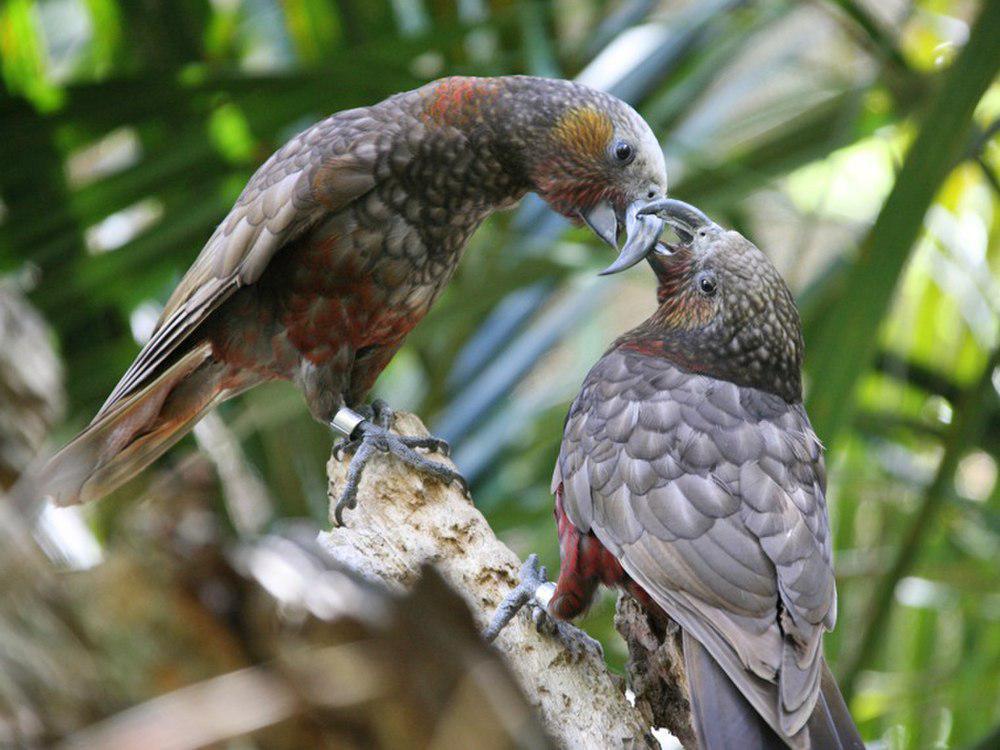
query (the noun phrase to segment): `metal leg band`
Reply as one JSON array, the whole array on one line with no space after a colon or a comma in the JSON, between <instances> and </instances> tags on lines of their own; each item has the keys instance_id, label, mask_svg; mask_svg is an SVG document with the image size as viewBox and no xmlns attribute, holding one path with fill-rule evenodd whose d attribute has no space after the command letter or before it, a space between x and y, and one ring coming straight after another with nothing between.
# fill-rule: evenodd
<instances>
[{"instance_id":1,"label":"metal leg band","mask_svg":"<svg viewBox=\"0 0 1000 750\"><path fill-rule=\"evenodd\" d=\"M351 437L359 424L366 420L363 416L357 412L347 407L341 407L334 416L330 424L332 428L347 438Z\"/></svg>"}]
</instances>

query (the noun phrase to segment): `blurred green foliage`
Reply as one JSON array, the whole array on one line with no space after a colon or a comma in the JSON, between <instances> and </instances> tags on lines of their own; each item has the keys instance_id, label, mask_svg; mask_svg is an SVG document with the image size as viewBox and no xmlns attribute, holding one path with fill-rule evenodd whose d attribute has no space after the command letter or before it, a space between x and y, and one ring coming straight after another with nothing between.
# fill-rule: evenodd
<instances>
[{"instance_id":1,"label":"blurred green foliage","mask_svg":"<svg viewBox=\"0 0 1000 750\"><path fill-rule=\"evenodd\" d=\"M291 134L330 112L372 102L440 75L529 73L580 78L625 96L648 118L664 144L674 194L749 235L772 255L798 296L806 330L808 403L831 454L830 500L840 581L839 625L826 647L866 738L902 748L970 746L990 734L1000 718L1000 422L998 350L1000 343L1000 85L1000 2L951 0L864 2L581 0L182 0L136 3L113 0L7 0L0 13L0 270L33 283L32 299L54 327L66 366L71 415L54 442L67 438L90 417L130 361L155 312L259 163ZM515 213L495 217L476 236L452 285L381 379L377 391L398 407L413 409L455 442L457 463L471 475L476 502L519 553L538 549L553 569L558 561L548 484L565 411L583 375L613 337L653 309L652 283L640 273L598 282L592 272L608 258L590 239L528 201ZM265 490L271 522L302 514L324 521L328 432L309 419L294 389L279 385L258 389L221 410ZM152 473L95 510L94 526L114 546L118 513L153 479ZM612 660L623 658L611 637L609 599L596 604L588 625L609 641ZM241 527L220 495L215 510L235 535ZM188 441L165 462L177 462L194 448Z\"/></svg>"}]
</instances>

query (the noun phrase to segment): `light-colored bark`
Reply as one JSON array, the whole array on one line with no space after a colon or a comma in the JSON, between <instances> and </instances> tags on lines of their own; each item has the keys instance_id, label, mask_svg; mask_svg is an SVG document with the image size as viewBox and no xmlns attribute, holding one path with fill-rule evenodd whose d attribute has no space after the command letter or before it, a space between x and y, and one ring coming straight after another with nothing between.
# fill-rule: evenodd
<instances>
[{"instance_id":1,"label":"light-colored bark","mask_svg":"<svg viewBox=\"0 0 1000 750\"><path fill-rule=\"evenodd\" d=\"M399 589L413 585L423 563L433 563L451 585L463 594L483 627L501 600L516 584L521 560L496 537L483 516L455 485L446 487L411 470L392 457L379 455L369 464L361 484L358 508L345 514L346 526L321 534L321 544L339 561L361 574ZM600 657L590 652L575 660L556 639L537 633L528 616L522 612L500 635L495 643L555 739L566 748L609 748L657 746L649 734L649 723L626 698L619 682L609 673ZM329 465L331 505L339 496L348 463L332 458ZM415 416L399 413L395 429L403 434L426 435L426 430Z\"/></svg>"}]
</instances>

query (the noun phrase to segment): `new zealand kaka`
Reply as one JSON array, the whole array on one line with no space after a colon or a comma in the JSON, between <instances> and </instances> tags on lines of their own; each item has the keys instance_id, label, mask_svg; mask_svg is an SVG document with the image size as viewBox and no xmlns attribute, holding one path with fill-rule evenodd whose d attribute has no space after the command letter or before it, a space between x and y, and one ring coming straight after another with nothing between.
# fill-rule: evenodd
<instances>
[{"instance_id":1,"label":"new zealand kaka","mask_svg":"<svg viewBox=\"0 0 1000 750\"><path fill-rule=\"evenodd\" d=\"M599 583L625 588L637 598L654 621L669 618L680 625L694 728L702 748L864 748L822 654L822 635L835 625L836 603L822 448L802 404L801 365L803 346L799 316L788 288L766 256L739 233L724 230L690 205L664 198L638 212L658 212L682 239L678 244L661 244L647 257L659 280L659 308L647 321L618 339L589 373L568 414L553 483L562 564L555 591L536 574L537 595L550 615L561 620L576 617L588 606Z\"/></svg>"},{"instance_id":2,"label":"new zealand kaka","mask_svg":"<svg viewBox=\"0 0 1000 750\"><path fill-rule=\"evenodd\" d=\"M449 77L369 106L337 113L292 138L256 172L167 302L156 329L89 426L38 472L41 491L63 505L98 499L137 473L187 433L204 413L221 402L266 380L283 379L298 384L314 417L353 438L352 481L337 507L337 517L355 502L356 486L367 458L376 450L387 451L445 481L463 481L458 474L414 451L446 449L442 441L391 435L391 410L363 406L374 381L450 279L469 237L486 217L534 190L557 212L584 221L604 240L615 246L621 221L633 230L621 251L627 257L646 253L659 225L636 216L637 207L666 193L663 153L647 124L632 108L610 95L566 81L517 76L496 78Z\"/></svg>"}]
</instances>

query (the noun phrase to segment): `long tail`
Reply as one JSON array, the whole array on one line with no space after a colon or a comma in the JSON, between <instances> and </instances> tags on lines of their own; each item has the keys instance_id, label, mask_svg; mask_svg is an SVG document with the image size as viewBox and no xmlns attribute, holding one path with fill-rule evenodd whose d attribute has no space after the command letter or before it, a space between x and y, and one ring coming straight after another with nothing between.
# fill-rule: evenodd
<instances>
[{"instance_id":1,"label":"long tail","mask_svg":"<svg viewBox=\"0 0 1000 750\"><path fill-rule=\"evenodd\" d=\"M683 649L686 673L690 695L692 717L701 750L728 750L738 748L749 750L784 750L787 746L768 725L744 697L715 660L697 640L683 631Z\"/></svg>"},{"instance_id":2,"label":"long tail","mask_svg":"<svg viewBox=\"0 0 1000 750\"><path fill-rule=\"evenodd\" d=\"M825 750L864 750L864 744L856 727L833 675L824 660L822 667L821 685L817 704L806 726L814 749Z\"/></svg>"},{"instance_id":3,"label":"long tail","mask_svg":"<svg viewBox=\"0 0 1000 750\"><path fill-rule=\"evenodd\" d=\"M105 408L89 426L41 467L30 470L13 492L15 498L30 492L36 501L48 497L58 505L65 506L99 499L137 474L189 432L203 414L232 393L221 386L222 367L211 358L208 343L191 350L137 393Z\"/></svg>"},{"instance_id":4,"label":"long tail","mask_svg":"<svg viewBox=\"0 0 1000 750\"><path fill-rule=\"evenodd\" d=\"M789 747L799 750L864 750L864 745L832 675L824 661L819 698L815 708L805 727L788 741L779 737L741 693L719 665L699 642L685 631L683 635L683 648L693 722L701 750L784 750Z\"/></svg>"}]
</instances>

